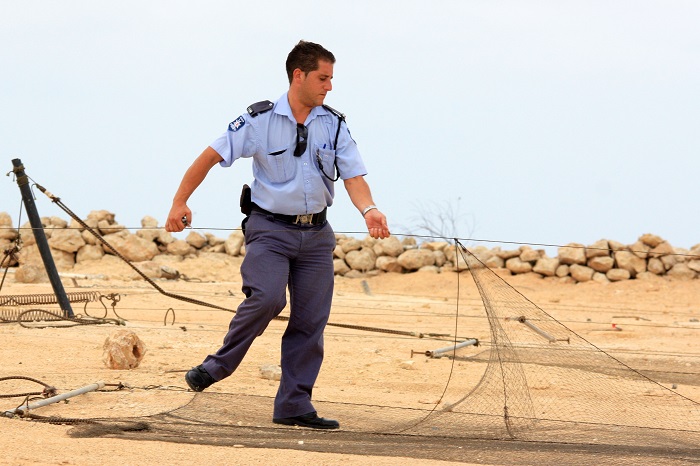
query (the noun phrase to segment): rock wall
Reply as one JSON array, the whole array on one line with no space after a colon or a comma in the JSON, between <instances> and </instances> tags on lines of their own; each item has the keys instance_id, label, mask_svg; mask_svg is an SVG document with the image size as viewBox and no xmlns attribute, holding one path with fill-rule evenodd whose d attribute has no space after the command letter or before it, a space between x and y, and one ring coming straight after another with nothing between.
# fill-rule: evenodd
<instances>
[{"instance_id":1,"label":"rock wall","mask_svg":"<svg viewBox=\"0 0 700 466\"><path fill-rule=\"evenodd\" d=\"M700 243L689 249L675 248L656 234L643 234L634 244L626 245L615 241L602 239L590 245L571 243L559 248L557 257L548 257L544 251L525 246L510 250L480 246L468 249L483 263L503 275L532 274L565 282L612 282L661 276L684 280L697 279L700 273ZM203 253L216 253L238 256L246 255L242 231L234 231L226 239L193 230L184 239L176 239L162 228L154 217L144 217L141 222L142 228L132 233L116 222L114 214L104 210L91 212L83 221L102 236L112 248L105 245L75 220L67 221L57 217L42 217L41 221L55 262L59 271L71 270L76 263L103 260L104 256L118 253L138 266L149 276L155 278L176 278L178 272L153 261L159 255L195 257ZM466 270L466 264L454 245L444 242L417 242L414 237L399 238L395 236L382 240L375 240L368 236L362 239L337 234L337 244L333 254L336 275L355 277L385 273L402 273L423 272L440 273ZM0 212L0 252L11 250L21 231L21 247L15 256L7 258L3 265L25 267L28 271L43 265L28 221L20 227L20 232L13 228L9 214ZM18 273L17 277L37 275L29 273Z\"/></svg>"}]
</instances>

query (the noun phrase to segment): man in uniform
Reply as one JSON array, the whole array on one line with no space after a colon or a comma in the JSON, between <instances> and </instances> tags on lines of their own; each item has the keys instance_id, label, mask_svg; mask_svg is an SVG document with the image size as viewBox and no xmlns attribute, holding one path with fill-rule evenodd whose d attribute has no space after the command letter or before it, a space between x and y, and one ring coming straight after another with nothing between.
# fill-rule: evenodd
<instances>
[{"instance_id":1,"label":"man in uniform","mask_svg":"<svg viewBox=\"0 0 700 466\"><path fill-rule=\"evenodd\" d=\"M333 251L335 247L335 234L326 219L326 211L333 201L335 180L342 179L351 200L363 216L370 235L374 238L385 238L390 235L385 217L374 204L369 187L363 177L366 171L355 142L350 135L342 114L322 104L332 86L334 55L318 44L301 41L289 53L286 64L290 90L274 103L266 101L251 105L246 112L229 124L227 131L202 152L186 172L174 198L166 224L166 231L180 232L192 221L192 213L186 202L214 165L229 166L239 158L251 158L254 178L250 191L242 195L242 209L247 215L243 222L246 245L246 253L241 270L245 299L238 308L220 349L186 374L185 379L191 389L198 392L232 374L239 365L253 341L286 306L286 288L289 287L290 317L281 345L281 380L274 404L273 423L327 429L339 428L339 422L318 416L311 402L312 389L320 370L323 357L323 334L330 312L334 282Z\"/></svg>"}]
</instances>

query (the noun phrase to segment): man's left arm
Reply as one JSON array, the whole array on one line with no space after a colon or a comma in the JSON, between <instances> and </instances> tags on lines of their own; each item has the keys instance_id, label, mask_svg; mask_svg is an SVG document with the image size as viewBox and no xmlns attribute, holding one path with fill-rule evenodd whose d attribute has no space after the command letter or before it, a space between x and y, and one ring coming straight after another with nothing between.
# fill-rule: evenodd
<instances>
[{"instance_id":1,"label":"man's left arm","mask_svg":"<svg viewBox=\"0 0 700 466\"><path fill-rule=\"evenodd\" d=\"M357 209L363 214L370 236L376 239L386 238L390 236L385 215L374 205L369 186L362 176L358 176L344 180L344 184L351 200Z\"/></svg>"}]
</instances>

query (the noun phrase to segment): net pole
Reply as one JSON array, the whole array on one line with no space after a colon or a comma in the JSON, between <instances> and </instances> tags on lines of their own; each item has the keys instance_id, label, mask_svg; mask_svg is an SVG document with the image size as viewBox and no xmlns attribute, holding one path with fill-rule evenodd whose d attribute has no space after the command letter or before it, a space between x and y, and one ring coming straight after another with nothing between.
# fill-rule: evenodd
<instances>
[{"instance_id":1,"label":"net pole","mask_svg":"<svg viewBox=\"0 0 700 466\"><path fill-rule=\"evenodd\" d=\"M432 358L436 358L441 356L447 353L456 351L458 349L468 346L474 345L478 345L478 339L468 339L461 342L450 346L431 351L426 351L425 355Z\"/></svg>"},{"instance_id":2,"label":"net pole","mask_svg":"<svg viewBox=\"0 0 700 466\"><path fill-rule=\"evenodd\" d=\"M15 414L20 414L30 410L45 406L71 398L86 393L104 388L106 382L100 381L97 382L78 389L38 401L6 411L5 415L10 417Z\"/></svg>"},{"instance_id":3,"label":"net pole","mask_svg":"<svg viewBox=\"0 0 700 466\"><path fill-rule=\"evenodd\" d=\"M20 159L12 159L13 169L22 197L39 251L50 282L59 304L62 310L67 317L75 317L69 300L67 296L54 262L35 202L29 184L29 179L24 170L24 167Z\"/></svg>"}]
</instances>

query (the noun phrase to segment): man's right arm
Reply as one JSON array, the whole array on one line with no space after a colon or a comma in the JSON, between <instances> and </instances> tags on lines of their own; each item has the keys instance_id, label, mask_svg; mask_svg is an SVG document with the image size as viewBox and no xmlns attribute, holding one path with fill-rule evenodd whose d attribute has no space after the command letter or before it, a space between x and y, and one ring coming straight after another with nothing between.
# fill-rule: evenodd
<instances>
[{"instance_id":1,"label":"man's right arm","mask_svg":"<svg viewBox=\"0 0 700 466\"><path fill-rule=\"evenodd\" d=\"M174 197L171 209L168 215L165 227L166 231L171 232L178 232L183 230L186 225L182 222L183 217L187 217L188 224L192 224L192 214L187 205L187 201L192 194L205 178L212 167L224 159L211 147L207 147L195 160L186 172Z\"/></svg>"}]
</instances>

